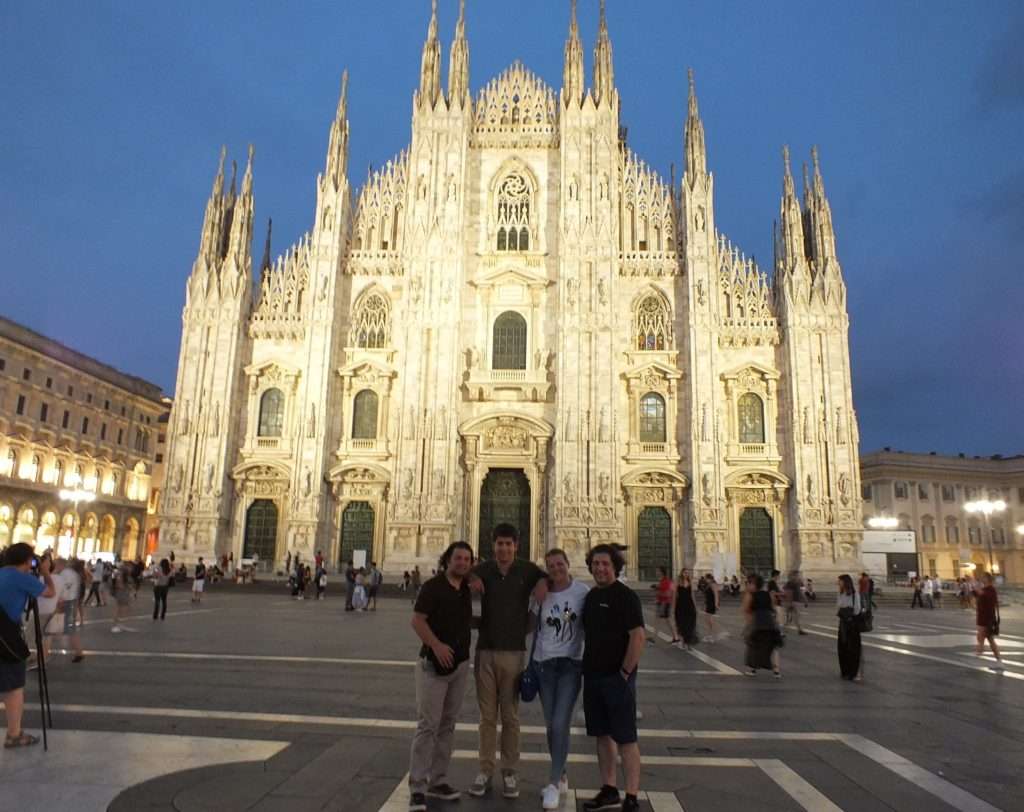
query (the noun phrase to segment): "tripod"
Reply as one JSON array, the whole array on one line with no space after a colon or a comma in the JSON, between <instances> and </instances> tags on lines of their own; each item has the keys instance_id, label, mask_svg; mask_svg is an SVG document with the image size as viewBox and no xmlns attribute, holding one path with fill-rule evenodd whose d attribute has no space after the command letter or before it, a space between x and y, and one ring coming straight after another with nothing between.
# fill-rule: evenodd
<instances>
[{"instance_id":1,"label":"tripod","mask_svg":"<svg viewBox=\"0 0 1024 812\"><path fill-rule=\"evenodd\" d=\"M26 612L26 620L30 613L34 619L35 643L37 655L37 669L39 689L42 735L44 747L44 751L48 750L47 727L53 727L50 699L43 643L42 627L40 621L37 600L34 598L30 598Z\"/></svg>"}]
</instances>

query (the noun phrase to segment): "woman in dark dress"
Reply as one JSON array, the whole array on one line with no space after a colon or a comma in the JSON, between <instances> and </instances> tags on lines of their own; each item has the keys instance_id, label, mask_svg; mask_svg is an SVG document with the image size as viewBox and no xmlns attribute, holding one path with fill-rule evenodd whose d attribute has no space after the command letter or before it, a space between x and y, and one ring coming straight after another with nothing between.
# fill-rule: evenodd
<instances>
[{"instance_id":1,"label":"woman in dark dress","mask_svg":"<svg viewBox=\"0 0 1024 812\"><path fill-rule=\"evenodd\" d=\"M859 621L862 607L859 594L855 588L851 577L845 574L838 577L837 614L839 619L837 647L841 674L843 679L861 682L861 635Z\"/></svg>"},{"instance_id":2,"label":"woman in dark dress","mask_svg":"<svg viewBox=\"0 0 1024 812\"><path fill-rule=\"evenodd\" d=\"M679 574L672 599L672 616L675 626L675 634L678 646L684 650L700 642L696 631L697 621L697 612L693 589L693 584L688 570L684 568Z\"/></svg>"},{"instance_id":3,"label":"woman in dark dress","mask_svg":"<svg viewBox=\"0 0 1024 812\"><path fill-rule=\"evenodd\" d=\"M984 645L987 639L997 662L993 669L1003 671L1001 653L995 638L998 631L998 596L994 584L994 580L991 573L982 573L980 586L976 589L976 621L977 637L976 654L981 657L984 651Z\"/></svg>"},{"instance_id":4,"label":"woman in dark dress","mask_svg":"<svg viewBox=\"0 0 1024 812\"><path fill-rule=\"evenodd\" d=\"M747 589L743 598L743 610L747 619L746 638L746 657L747 675L755 675L758 669L771 669L776 678L781 678L780 661L778 650L781 644L781 636L778 626L772 596L765 588L764 579L759 575L748 576Z\"/></svg>"}]
</instances>

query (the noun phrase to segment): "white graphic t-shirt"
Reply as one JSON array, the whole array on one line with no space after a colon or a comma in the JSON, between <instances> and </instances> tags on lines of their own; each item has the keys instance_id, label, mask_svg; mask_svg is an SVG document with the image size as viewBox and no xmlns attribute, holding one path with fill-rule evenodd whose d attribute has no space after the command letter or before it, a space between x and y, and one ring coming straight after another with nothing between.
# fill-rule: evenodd
<instances>
[{"instance_id":1,"label":"white graphic t-shirt","mask_svg":"<svg viewBox=\"0 0 1024 812\"><path fill-rule=\"evenodd\" d=\"M582 619L582 607L590 587L575 579L566 590L557 592L549 591L540 611L540 629L534 656L535 660L540 661L560 657L566 657L576 660L582 659L584 643Z\"/></svg>"}]
</instances>

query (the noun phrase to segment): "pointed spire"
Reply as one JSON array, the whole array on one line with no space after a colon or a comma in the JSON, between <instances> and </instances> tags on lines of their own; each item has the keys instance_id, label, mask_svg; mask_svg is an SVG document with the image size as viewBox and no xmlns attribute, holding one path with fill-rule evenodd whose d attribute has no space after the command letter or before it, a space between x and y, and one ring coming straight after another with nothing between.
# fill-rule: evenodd
<instances>
[{"instance_id":1,"label":"pointed spire","mask_svg":"<svg viewBox=\"0 0 1024 812\"><path fill-rule=\"evenodd\" d=\"M263 255L261 262L261 276L265 276L271 269L271 245L272 223L272 218L268 218L268 222Z\"/></svg>"},{"instance_id":2,"label":"pointed spire","mask_svg":"<svg viewBox=\"0 0 1024 812\"><path fill-rule=\"evenodd\" d=\"M335 191L339 189L343 181L347 168L349 137L349 125L347 117L347 99L348 73L346 68L342 74L338 105L335 118L331 126L325 176Z\"/></svg>"},{"instance_id":3,"label":"pointed spire","mask_svg":"<svg viewBox=\"0 0 1024 812\"><path fill-rule=\"evenodd\" d=\"M242 196L251 196L252 192L253 178L252 169L253 171L254 146L251 142L248 146L247 164L245 173L243 179Z\"/></svg>"},{"instance_id":4,"label":"pointed spire","mask_svg":"<svg viewBox=\"0 0 1024 812\"><path fill-rule=\"evenodd\" d=\"M822 200L825 198L825 193L823 180L820 168L818 148L814 144L811 151L814 170L814 190L817 197Z\"/></svg>"},{"instance_id":5,"label":"pointed spire","mask_svg":"<svg viewBox=\"0 0 1024 812\"><path fill-rule=\"evenodd\" d=\"M811 198L808 206L810 241L810 255L818 268L823 269L829 260L834 260L836 256L835 241L831 210L825 191L823 178L821 172L817 147L812 147L813 181Z\"/></svg>"},{"instance_id":6,"label":"pointed spire","mask_svg":"<svg viewBox=\"0 0 1024 812\"><path fill-rule=\"evenodd\" d=\"M805 256L804 232L800 206L795 193L795 187L791 171L789 147L785 144L783 151L784 174L783 181L783 194L780 207L780 258L784 270L791 271Z\"/></svg>"},{"instance_id":7,"label":"pointed spire","mask_svg":"<svg viewBox=\"0 0 1024 812\"><path fill-rule=\"evenodd\" d=\"M225 255L229 264L233 259L235 270L240 274L248 274L251 268L251 247L254 207L253 182L254 147L251 143L248 149L248 159L242 183L242 189L232 207L229 237Z\"/></svg>"},{"instance_id":8,"label":"pointed spire","mask_svg":"<svg viewBox=\"0 0 1024 812\"><path fill-rule=\"evenodd\" d=\"M459 15L456 25L455 39L451 45L448 84L448 98L450 104L465 102L469 95L469 48L465 33L465 0L460 0Z\"/></svg>"},{"instance_id":9,"label":"pointed spire","mask_svg":"<svg viewBox=\"0 0 1024 812\"><path fill-rule=\"evenodd\" d=\"M810 201L811 189L808 171L808 166L806 162L803 162L802 166L803 184L803 199L805 208L809 205Z\"/></svg>"},{"instance_id":10,"label":"pointed spire","mask_svg":"<svg viewBox=\"0 0 1024 812\"><path fill-rule=\"evenodd\" d=\"M441 54L440 49L440 43L437 36L438 25L437 20L437 0L432 0L432 11L426 40L423 48L419 89L420 100L424 100L432 107L436 102L440 93Z\"/></svg>"},{"instance_id":11,"label":"pointed spire","mask_svg":"<svg viewBox=\"0 0 1024 812\"><path fill-rule=\"evenodd\" d=\"M212 194L219 197L223 194L224 178L224 168L226 156L226 145L222 145L220 152L218 171L215 177Z\"/></svg>"},{"instance_id":12,"label":"pointed spire","mask_svg":"<svg viewBox=\"0 0 1024 812\"><path fill-rule=\"evenodd\" d=\"M688 109L685 132L685 176L692 187L698 177L707 174L707 165L705 139L703 125L699 114L693 69L688 68Z\"/></svg>"},{"instance_id":13,"label":"pointed spire","mask_svg":"<svg viewBox=\"0 0 1024 812\"><path fill-rule=\"evenodd\" d=\"M598 37L594 52L594 71L593 88L595 100L599 103L611 98L615 87L612 54L612 47L607 25L605 0L600 0Z\"/></svg>"},{"instance_id":14,"label":"pointed spire","mask_svg":"<svg viewBox=\"0 0 1024 812\"><path fill-rule=\"evenodd\" d=\"M209 265L215 264L220 257L219 253L223 240L222 232L224 213L224 168L226 156L226 146L221 146L218 169L213 182L211 193L208 199L204 215L198 259L203 260Z\"/></svg>"},{"instance_id":15,"label":"pointed spire","mask_svg":"<svg viewBox=\"0 0 1024 812\"><path fill-rule=\"evenodd\" d=\"M566 41L564 53L563 80L563 103L567 105L571 102L578 105L582 99L584 91L584 61L582 44L580 40L577 17L577 0L571 0L570 7L570 22L569 35Z\"/></svg>"}]
</instances>

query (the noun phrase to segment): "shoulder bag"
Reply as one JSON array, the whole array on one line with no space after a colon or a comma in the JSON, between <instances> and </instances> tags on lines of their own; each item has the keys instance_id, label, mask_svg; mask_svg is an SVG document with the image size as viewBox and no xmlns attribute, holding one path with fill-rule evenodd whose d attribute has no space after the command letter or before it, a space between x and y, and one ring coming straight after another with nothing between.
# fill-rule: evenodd
<instances>
[{"instance_id":1,"label":"shoulder bag","mask_svg":"<svg viewBox=\"0 0 1024 812\"><path fill-rule=\"evenodd\" d=\"M537 627L534 633L529 660L519 679L519 692L521 701L528 703L535 699L539 691L539 681L540 677L534 657L538 637L541 632L541 613L542 607L538 607L538 618Z\"/></svg>"},{"instance_id":2,"label":"shoulder bag","mask_svg":"<svg viewBox=\"0 0 1024 812\"><path fill-rule=\"evenodd\" d=\"M998 599L997 596L995 607L995 616L990 628L992 636L995 637L999 636L1000 630L1000 619Z\"/></svg>"},{"instance_id":3,"label":"shoulder bag","mask_svg":"<svg viewBox=\"0 0 1024 812\"><path fill-rule=\"evenodd\" d=\"M22 632L21 626L10 619L6 612L0 607L0 662L7 664L18 664L28 660L30 653Z\"/></svg>"}]
</instances>

